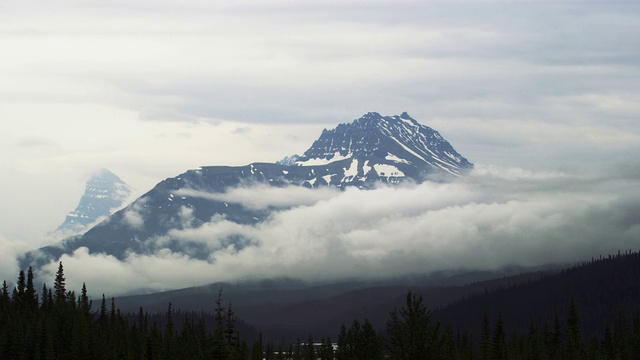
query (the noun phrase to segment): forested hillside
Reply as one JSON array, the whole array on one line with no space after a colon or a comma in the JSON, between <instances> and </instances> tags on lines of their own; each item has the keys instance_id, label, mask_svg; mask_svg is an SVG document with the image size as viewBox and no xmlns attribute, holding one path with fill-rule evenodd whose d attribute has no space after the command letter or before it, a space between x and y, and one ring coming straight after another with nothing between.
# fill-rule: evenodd
<instances>
[{"instance_id":1,"label":"forested hillside","mask_svg":"<svg viewBox=\"0 0 640 360\"><path fill-rule=\"evenodd\" d=\"M477 319L481 319L485 311L493 320L500 314L505 324L510 330L521 332L528 331L532 321L541 324L546 320L551 322L556 316L565 317L572 301L581 315L580 330L586 335L602 336L605 331L604 324L617 317L621 310L629 317L635 316L640 309L640 254L636 251L599 258L578 264L555 274L541 274L539 280L531 280L521 283L515 283L506 287L487 288L483 294L471 295L435 313L437 319L473 333L479 333L480 323Z\"/></svg>"},{"instance_id":2,"label":"forested hillside","mask_svg":"<svg viewBox=\"0 0 640 360\"><path fill-rule=\"evenodd\" d=\"M137 313L124 314L117 308L115 299L107 300L103 295L99 305L94 307L84 285L78 296L66 288L63 266L61 262L53 286L44 286L39 294L34 287L35 280L31 269L19 273L16 285L11 292L5 280L0 297L0 359L214 359L237 360L280 359L469 359L638 359L640 355L640 253L628 252L583 263L555 274L499 288L487 289L484 294L470 296L433 313L420 292L409 291L397 307L385 310L386 326L375 328L368 319L350 319L330 337L314 338L315 328L301 329L308 335L293 341L265 337L237 319L232 303L224 303L221 289L209 312L192 312L173 309L169 302L166 312L149 315L141 307Z\"/></svg>"}]
</instances>

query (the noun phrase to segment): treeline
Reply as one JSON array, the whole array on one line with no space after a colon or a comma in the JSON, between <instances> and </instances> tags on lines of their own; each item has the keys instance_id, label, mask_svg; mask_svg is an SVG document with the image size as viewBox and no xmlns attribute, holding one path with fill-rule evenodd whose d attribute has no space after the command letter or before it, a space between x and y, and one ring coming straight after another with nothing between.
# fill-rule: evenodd
<instances>
[{"instance_id":1,"label":"treeline","mask_svg":"<svg viewBox=\"0 0 640 360\"><path fill-rule=\"evenodd\" d=\"M542 328L544 321L553 322L555 317L566 318L573 298L581 315L580 330L583 336L603 338L606 329L605 324L616 319L621 309L629 317L633 317L640 309L640 253L629 251L622 253L596 258L580 263L556 273L544 275L538 279L485 290L457 301L447 307L434 312L434 318L439 321L449 323L461 331L467 331L476 338L480 335L479 321L485 312L494 319L500 314L505 325L512 331L519 333L528 333L532 320Z\"/></svg>"},{"instance_id":2,"label":"treeline","mask_svg":"<svg viewBox=\"0 0 640 360\"><path fill-rule=\"evenodd\" d=\"M32 269L20 272L15 288L10 292L5 280L0 297L0 359L58 360L105 359L215 359L242 360L250 358L249 347L241 339L235 328L235 316L231 306L224 307L220 295L213 310L217 325L215 331L207 331L203 319L183 319L179 330L174 326L173 311L170 304L165 315L165 324L162 328L155 322L150 322L150 316L141 309L135 321L130 321L116 308L114 298L108 303L103 294L99 309L94 311L85 284L78 296L73 292L66 289L63 267L60 263L52 289L44 285L40 295L35 290Z\"/></svg>"},{"instance_id":3,"label":"treeline","mask_svg":"<svg viewBox=\"0 0 640 360\"><path fill-rule=\"evenodd\" d=\"M580 277L587 276L595 281L609 277L609 282L629 286L634 289L605 295L613 302L603 303L599 299L583 300L592 297L592 292L581 292L567 302L565 309L547 317L530 316L531 303L518 297L530 294L524 290L528 285L539 291L538 282L505 289L493 289L484 294L468 298L444 310L485 307L481 314L459 310L461 314L475 314L465 321L480 331L469 331L467 327L437 318L424 304L422 296L410 291L402 305L390 312L385 331L376 331L370 322L356 320L336 330L335 342L328 338L314 340L311 336L292 343L263 338L262 333L249 345L241 332L231 304L223 304L221 290L209 314L175 312L170 303L165 314L148 315L141 307L137 314L122 314L117 308L114 299L107 300L104 296L95 310L84 285L79 295L66 289L64 271L61 262L52 287L44 286L39 294L35 289L32 269L20 272L15 286L11 292L5 280L0 297L0 359L161 359L276 360L429 359L499 360L514 359L540 360L589 359L620 360L640 360L640 311L628 311L637 308L640 298L628 299L640 286L618 277L625 276L634 279L640 272L640 256L636 253L629 253L581 264L558 275L564 279L567 274ZM599 317L601 331L585 331L584 322L591 324L586 329L597 326L589 307L579 307L580 301L595 301L599 310L613 303L621 303L606 320ZM512 326L505 321L505 315L515 310L530 315L524 325ZM624 269L625 273L618 272L616 278L601 273L608 269ZM566 280L557 280L554 276L540 280L565 285ZM502 308L486 302L486 298L495 300ZM558 311L556 303L546 305ZM509 291L524 295L513 296ZM580 288L576 283L568 287Z\"/></svg>"}]
</instances>

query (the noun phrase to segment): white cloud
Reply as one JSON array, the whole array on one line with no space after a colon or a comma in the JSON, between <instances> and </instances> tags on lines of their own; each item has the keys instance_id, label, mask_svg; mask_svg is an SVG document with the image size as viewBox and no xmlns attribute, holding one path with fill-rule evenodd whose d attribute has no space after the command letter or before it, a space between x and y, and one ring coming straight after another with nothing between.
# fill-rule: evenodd
<instances>
[{"instance_id":1,"label":"white cloud","mask_svg":"<svg viewBox=\"0 0 640 360\"><path fill-rule=\"evenodd\" d=\"M312 205L322 200L326 200L339 194L339 190L330 187L315 189L310 189L298 186L274 187L262 184L257 186L247 187L242 186L228 189L223 193L216 193L204 192L192 189L181 189L175 192L176 196L200 197L212 200L241 204L245 207L252 209L265 209L269 207L284 208L295 206L308 205Z\"/></svg>"},{"instance_id":2,"label":"white cloud","mask_svg":"<svg viewBox=\"0 0 640 360\"><path fill-rule=\"evenodd\" d=\"M17 263L17 256L29 250L30 248L26 243L19 241L8 239L0 236L0 283L5 280L9 284L13 283L17 280L18 274L20 270Z\"/></svg>"},{"instance_id":3,"label":"white cloud","mask_svg":"<svg viewBox=\"0 0 640 360\"><path fill-rule=\"evenodd\" d=\"M144 199L134 203L124 211L123 219L127 225L134 229L144 229L144 221L145 215L148 211L146 208L146 202Z\"/></svg>"},{"instance_id":4,"label":"white cloud","mask_svg":"<svg viewBox=\"0 0 640 360\"><path fill-rule=\"evenodd\" d=\"M352 278L390 277L444 270L491 270L511 265L534 266L555 263L568 263L640 246L639 198L640 182L632 176L621 177L599 174L539 173L515 169L481 167L481 171L452 183L432 183L403 187L385 187L368 191L348 189L321 201L278 211L270 219L255 225L239 225L218 216L199 227L171 231L168 236L152 240L161 247L170 240L202 245L210 251L209 259L197 259L165 249L153 254L131 254L123 261L100 254L89 254L84 248L62 259L69 271L68 278L91 283L94 288L114 294L145 289L166 289L224 281L281 277L293 277L311 281ZM231 236L247 240L239 247L228 240ZM82 271L90 265L106 271ZM261 192L263 187L242 190ZM113 273L119 274L119 281L113 280Z\"/></svg>"}]
</instances>

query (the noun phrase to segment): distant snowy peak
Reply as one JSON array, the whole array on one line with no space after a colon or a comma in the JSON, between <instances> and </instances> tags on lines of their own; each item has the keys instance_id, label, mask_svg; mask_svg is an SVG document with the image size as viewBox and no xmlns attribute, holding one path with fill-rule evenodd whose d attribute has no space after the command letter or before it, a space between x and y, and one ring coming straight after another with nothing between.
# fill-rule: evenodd
<instances>
[{"instance_id":1,"label":"distant snowy peak","mask_svg":"<svg viewBox=\"0 0 640 360\"><path fill-rule=\"evenodd\" d=\"M301 157L297 154L293 154L295 155L287 156L281 160L277 161L276 164L281 165L289 166L296 165L296 161Z\"/></svg>"},{"instance_id":2,"label":"distant snowy peak","mask_svg":"<svg viewBox=\"0 0 640 360\"><path fill-rule=\"evenodd\" d=\"M90 225L101 219L110 215L116 210L124 205L124 203L131 194L131 190L129 186L116 175L107 169L101 169L92 176L87 182L85 187L85 191L76 208L67 215L64 223L60 225L56 231L62 231L74 233L80 233Z\"/></svg>"},{"instance_id":3,"label":"distant snowy peak","mask_svg":"<svg viewBox=\"0 0 640 360\"><path fill-rule=\"evenodd\" d=\"M462 156L435 130L419 123L405 112L400 115L383 116L375 112L370 112L350 123L341 124L331 130L324 130L321 135L313 144L294 164L301 166L311 166L326 165L343 161L350 164L344 170L357 169L360 176L366 176L367 171L373 169L377 174L402 173L401 167L406 169L407 166L429 173L441 173L458 176L471 169L473 165Z\"/></svg>"}]
</instances>

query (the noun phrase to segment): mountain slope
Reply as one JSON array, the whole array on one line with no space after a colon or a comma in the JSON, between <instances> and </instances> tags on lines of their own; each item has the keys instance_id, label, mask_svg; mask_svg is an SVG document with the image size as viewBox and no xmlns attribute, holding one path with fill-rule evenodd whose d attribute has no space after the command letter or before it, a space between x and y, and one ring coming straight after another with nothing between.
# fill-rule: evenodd
<instances>
[{"instance_id":1,"label":"mountain slope","mask_svg":"<svg viewBox=\"0 0 640 360\"><path fill-rule=\"evenodd\" d=\"M405 113L399 116L385 117L377 113L369 113L349 124L342 124L332 130L324 130L319 139L299 158L289 158L289 165L274 163L255 163L244 166L210 166L188 171L173 178L168 178L126 207L80 236L66 239L61 243L26 254L21 266L40 265L59 259L62 254L69 254L81 247L86 247L92 253L106 253L122 260L130 253L153 253L164 248L196 258L206 259L212 250L201 243L177 240L174 235L176 230L196 229L207 223L223 221L244 225L253 225L265 220L273 211L274 207L254 208L238 202L224 201L219 195L230 189L257 185L281 188L303 186L309 188L332 187L343 189L349 187L370 188L383 184L395 184L407 181L421 182L431 178L440 180L461 175L473 168L472 164L454 150L448 142L436 131L420 124ZM245 246L246 240L238 236L227 236L219 240L220 249L231 244L238 248Z\"/></svg>"},{"instance_id":2,"label":"mountain slope","mask_svg":"<svg viewBox=\"0 0 640 360\"><path fill-rule=\"evenodd\" d=\"M640 253L630 251L624 254L596 259L579 264L555 274L543 276L539 280L504 287L494 288L483 293L470 296L434 313L434 318L450 325L461 331L466 330L475 335L479 334L483 315L485 312L493 322L500 314L506 328L519 333L528 333L532 321L537 321L540 330L545 320L552 326L555 316L564 319L573 300L580 315L580 328L586 338L595 335L601 336L608 321L616 318L621 309L628 316L635 316L640 310Z\"/></svg>"},{"instance_id":3,"label":"mountain slope","mask_svg":"<svg viewBox=\"0 0 640 360\"><path fill-rule=\"evenodd\" d=\"M462 332L467 331L475 339L479 339L483 315L487 314L493 325L499 314L510 332L528 334L533 320L541 331L546 321L552 328L555 316L565 319L571 302L575 300L579 312L581 332L586 340L592 335L602 336L607 322L617 318L621 309L628 318L638 316L640 308L640 252L631 252L596 259L563 269L557 268L508 276L504 273L482 274L489 280L470 282L463 285L452 285L449 279L410 281L399 279L385 283L341 282L321 285L279 280L240 284L216 284L159 293L120 298L118 302L122 310L135 312L140 305L150 311L162 311L170 301L175 308L198 311L207 309L215 300L219 289L224 288L225 298L231 301L237 314L244 320L262 330L266 337L294 340L312 333L317 337L335 336L341 324L350 324L354 320L368 319L379 331L384 329L391 310L403 306L408 288L423 296L425 306L433 311L433 319Z\"/></svg>"}]
</instances>

